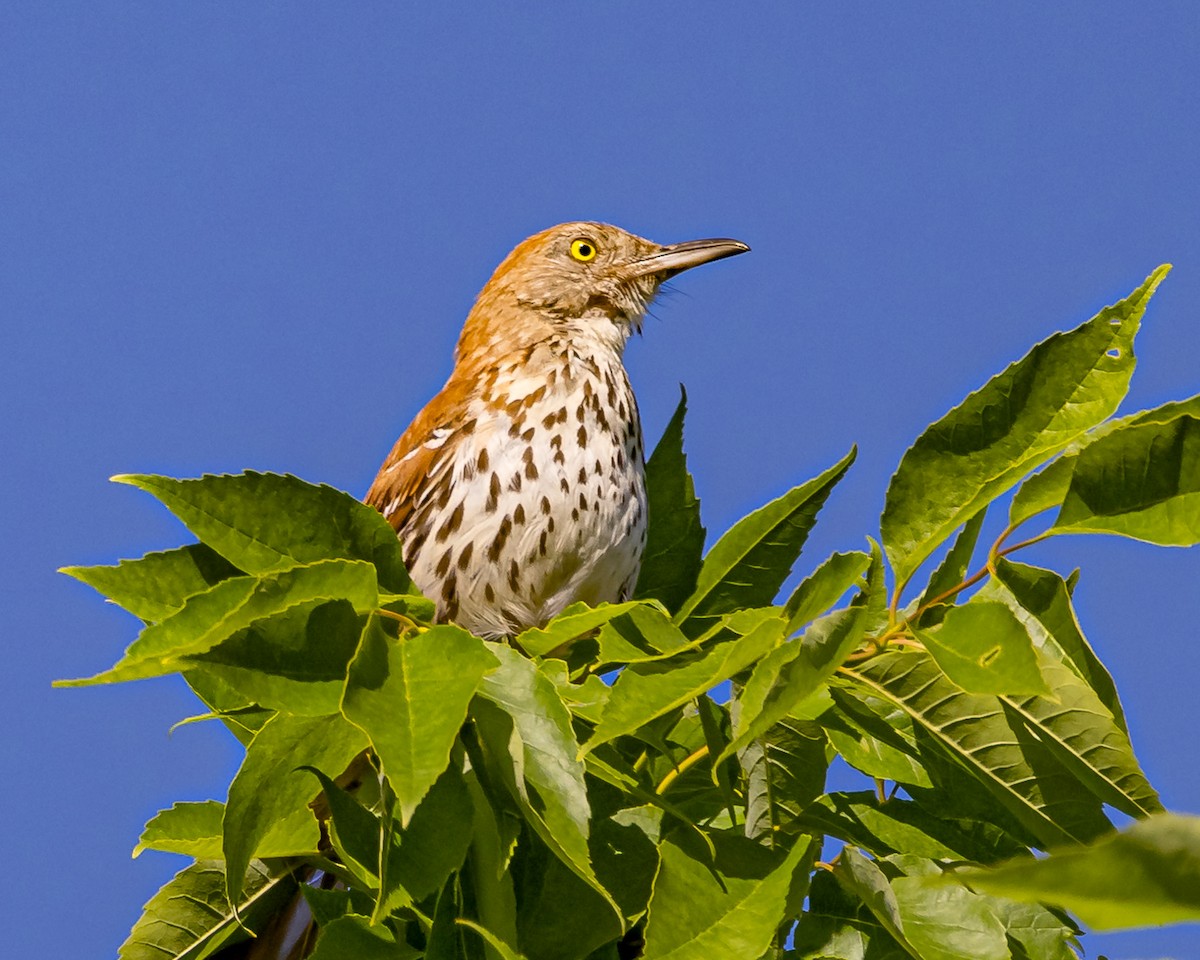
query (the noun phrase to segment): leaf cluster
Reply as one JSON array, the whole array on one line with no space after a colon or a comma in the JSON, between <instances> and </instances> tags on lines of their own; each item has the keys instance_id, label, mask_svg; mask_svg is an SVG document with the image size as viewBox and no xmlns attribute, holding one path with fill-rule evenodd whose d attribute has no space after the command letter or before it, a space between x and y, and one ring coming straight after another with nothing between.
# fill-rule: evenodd
<instances>
[{"instance_id":1,"label":"leaf cluster","mask_svg":"<svg viewBox=\"0 0 1200 960\"><path fill-rule=\"evenodd\" d=\"M830 555L777 604L820 510L855 453L739 521L705 552L699 505L683 451L684 400L647 465L651 526L639 588L631 602L571 607L550 624L496 644L432 620L433 606L410 584L393 531L375 511L337 490L280 475L115 478L151 493L184 522L199 542L112 566L68 569L145 623L113 668L76 684L109 683L179 673L246 749L225 801L178 802L149 821L136 847L193 858L148 904L120 953L127 960L232 956L249 942L300 934L315 958L614 960L621 958L1074 958L1080 931L1066 909L1096 928L1200 918L1200 823L1166 814L1136 760L1114 681L1087 641L1072 603L1073 578L1011 559L1014 552L1049 536L1104 532L1173 546L1200 542L1200 397L1116 419L1134 367L1133 340L1163 267L1128 297L1072 331L1051 336L928 428L906 453L887 490L879 545ZM987 509L1012 490L1007 526L990 548L978 549ZM838 757L863 776L862 790L827 790L827 770ZM1017 541L1016 530L1052 511L1041 532ZM300 903L315 922L308 929L287 919ZM1116 834L1109 808L1139 822Z\"/></svg>"}]
</instances>

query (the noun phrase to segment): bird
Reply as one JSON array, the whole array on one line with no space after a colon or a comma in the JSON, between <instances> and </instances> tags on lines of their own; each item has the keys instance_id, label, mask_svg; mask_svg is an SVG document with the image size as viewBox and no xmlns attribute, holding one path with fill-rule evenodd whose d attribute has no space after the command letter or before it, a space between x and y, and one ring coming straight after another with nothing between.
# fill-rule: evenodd
<instances>
[{"instance_id":1,"label":"bird","mask_svg":"<svg viewBox=\"0 0 1200 960\"><path fill-rule=\"evenodd\" d=\"M572 602L617 602L633 596L646 540L648 515L642 430L637 403L623 361L624 350L665 281L692 267L748 252L750 246L736 239L716 238L661 245L606 223L579 221L560 224L526 238L500 263L470 310L457 343L453 369L444 386L416 416L391 449L365 497L395 528L413 584L436 604L436 620L453 623L485 639L512 638L521 631L546 624Z\"/></svg>"},{"instance_id":2,"label":"bird","mask_svg":"<svg viewBox=\"0 0 1200 960\"><path fill-rule=\"evenodd\" d=\"M691 267L749 251L745 242L722 238L661 245L605 223L578 221L553 226L522 241L498 266L465 319L449 379L396 441L365 496L397 532L406 567L415 585L435 603L437 621L453 623L485 639L513 640L520 631L544 625L574 600L595 604L631 598L638 576L648 523L643 436L637 404L623 361L623 349L665 281ZM238 945L231 956L252 960L289 960L309 955L317 932L303 898L297 897L254 939ZM337 780L353 791L373 769L366 751ZM320 797L312 805L320 821L329 815ZM311 867L300 874L301 882L311 882Z\"/></svg>"}]
</instances>

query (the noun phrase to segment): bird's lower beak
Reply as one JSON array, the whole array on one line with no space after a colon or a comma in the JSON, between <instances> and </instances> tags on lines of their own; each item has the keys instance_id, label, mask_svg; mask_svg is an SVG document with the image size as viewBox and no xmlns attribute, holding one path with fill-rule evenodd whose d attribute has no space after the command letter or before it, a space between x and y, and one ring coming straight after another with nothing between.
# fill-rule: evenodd
<instances>
[{"instance_id":1,"label":"bird's lower beak","mask_svg":"<svg viewBox=\"0 0 1200 960\"><path fill-rule=\"evenodd\" d=\"M630 275L636 277L661 274L664 280L695 266L750 251L750 247L741 241L724 238L714 238L690 241L663 247L660 252L633 262L629 266Z\"/></svg>"}]
</instances>

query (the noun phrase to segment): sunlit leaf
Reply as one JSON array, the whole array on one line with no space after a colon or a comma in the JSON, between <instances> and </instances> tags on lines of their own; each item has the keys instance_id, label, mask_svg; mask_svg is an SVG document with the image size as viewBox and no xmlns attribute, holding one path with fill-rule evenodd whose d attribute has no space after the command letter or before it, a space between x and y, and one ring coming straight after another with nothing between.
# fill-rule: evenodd
<instances>
[{"instance_id":1,"label":"sunlit leaf","mask_svg":"<svg viewBox=\"0 0 1200 960\"><path fill-rule=\"evenodd\" d=\"M343 714L368 736L397 799L402 823L406 825L424 795L447 767L454 742L467 715L468 707L485 674L500 664L484 642L454 625L441 625L393 639L374 617L363 631L359 649L351 665L343 701Z\"/></svg>"},{"instance_id":2,"label":"sunlit leaf","mask_svg":"<svg viewBox=\"0 0 1200 960\"><path fill-rule=\"evenodd\" d=\"M1024 625L1006 605L997 601L973 599L970 603L949 608L940 626L927 630L917 630L916 634L944 672L958 686L971 693L1016 694L1052 694L1040 670L1031 639Z\"/></svg>"},{"instance_id":3,"label":"sunlit leaf","mask_svg":"<svg viewBox=\"0 0 1200 960\"><path fill-rule=\"evenodd\" d=\"M659 600L668 610L676 610L695 589L703 554L705 530L701 523L700 508L683 449L683 429L686 410L686 392L681 389L681 399L660 440L646 464L646 481L649 522L635 598Z\"/></svg>"},{"instance_id":4,"label":"sunlit leaf","mask_svg":"<svg viewBox=\"0 0 1200 960\"><path fill-rule=\"evenodd\" d=\"M969 397L923 433L904 456L890 484L881 523L885 548L899 582L903 583L953 531L1029 472L1061 451L1091 427L1112 414L1127 391L1134 364L1133 341L1149 298L1170 268L1158 267L1135 292L1071 332L1054 334Z\"/></svg>"},{"instance_id":5,"label":"sunlit leaf","mask_svg":"<svg viewBox=\"0 0 1200 960\"><path fill-rule=\"evenodd\" d=\"M1134 928L1188 921L1200 921L1200 818L1162 813L1088 846L1057 851L1042 859L1025 858L988 868L962 868L951 875L973 888L1016 899L1043 902L1070 910L1090 926L1099 930Z\"/></svg>"},{"instance_id":6,"label":"sunlit leaf","mask_svg":"<svg viewBox=\"0 0 1200 960\"><path fill-rule=\"evenodd\" d=\"M745 607L761 606L772 602L789 574L828 495L856 458L856 449L852 449L843 459L823 473L742 519L717 541L704 559L695 590L678 611L674 619L693 637L702 633L721 615Z\"/></svg>"}]
</instances>

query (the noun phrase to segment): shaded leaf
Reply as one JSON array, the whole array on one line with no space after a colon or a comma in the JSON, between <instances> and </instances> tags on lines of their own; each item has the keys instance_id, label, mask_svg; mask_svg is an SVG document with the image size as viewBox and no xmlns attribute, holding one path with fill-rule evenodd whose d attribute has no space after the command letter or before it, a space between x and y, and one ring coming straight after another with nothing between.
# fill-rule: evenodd
<instances>
[{"instance_id":1,"label":"shaded leaf","mask_svg":"<svg viewBox=\"0 0 1200 960\"><path fill-rule=\"evenodd\" d=\"M317 716L338 712L348 666L358 646L364 621L348 600L320 601L316 600L252 624L206 652L186 658L191 671L200 669L238 691L249 701L271 709L302 715Z\"/></svg>"},{"instance_id":2,"label":"shaded leaf","mask_svg":"<svg viewBox=\"0 0 1200 960\"><path fill-rule=\"evenodd\" d=\"M402 824L407 825L421 799L449 764L451 748L467 715L468 707L485 674L500 664L483 641L454 625L440 625L395 639L388 636L376 617L364 628L360 645L349 672L343 702L343 713L369 737L399 804Z\"/></svg>"},{"instance_id":3,"label":"shaded leaf","mask_svg":"<svg viewBox=\"0 0 1200 960\"><path fill-rule=\"evenodd\" d=\"M677 612L675 619L691 637L699 635L723 614L746 607L770 604L786 579L829 493L855 459L857 449L853 449L843 459L823 473L742 519L717 541L705 558L700 571L696 589Z\"/></svg>"},{"instance_id":4,"label":"shaded leaf","mask_svg":"<svg viewBox=\"0 0 1200 960\"><path fill-rule=\"evenodd\" d=\"M802 838L782 857L753 841L735 837L718 837L715 864L710 864L707 851L687 834L665 840L660 847L661 862L649 907L644 960L682 960L699 957L762 957L785 915L794 872L808 852L809 842Z\"/></svg>"},{"instance_id":5,"label":"shaded leaf","mask_svg":"<svg viewBox=\"0 0 1200 960\"><path fill-rule=\"evenodd\" d=\"M237 475L211 475L185 480L149 475L123 475L111 478L116 482L130 484L155 496L202 541L248 574L266 574L300 564L335 558L368 561L377 567L379 583L387 592L404 593L411 591L411 582L404 570L399 542L392 528L377 511L348 494L325 485L312 485L293 476L247 471Z\"/></svg>"},{"instance_id":6,"label":"shaded leaf","mask_svg":"<svg viewBox=\"0 0 1200 960\"><path fill-rule=\"evenodd\" d=\"M748 743L738 756L746 775L744 833L751 839L770 837L773 846L775 834L791 827L807 804L823 790L828 766L825 742L819 727L791 720L785 720L776 724L763 736Z\"/></svg>"},{"instance_id":7,"label":"shaded leaf","mask_svg":"<svg viewBox=\"0 0 1200 960\"><path fill-rule=\"evenodd\" d=\"M224 866L219 860L200 860L188 866L162 887L146 905L142 916L119 951L120 960L200 960L224 946L243 940L249 934L239 924L227 899ZM244 892L237 900L242 925L252 930L258 929L296 893L296 882L287 865L255 862L249 864L244 879L236 885Z\"/></svg>"},{"instance_id":8,"label":"shaded leaf","mask_svg":"<svg viewBox=\"0 0 1200 960\"><path fill-rule=\"evenodd\" d=\"M417 960L423 953L403 942L398 942L392 932L384 925L371 926L370 917L354 915L346 915L334 920L322 928L316 946L311 955L311 960Z\"/></svg>"},{"instance_id":9,"label":"shaded leaf","mask_svg":"<svg viewBox=\"0 0 1200 960\"><path fill-rule=\"evenodd\" d=\"M948 535L1029 472L1067 447L1084 432L1113 413L1126 392L1134 364L1133 341L1148 301L1169 268L1158 267L1135 292L1071 332L1053 334L926 430L907 451L889 485L881 523L884 544L899 583L903 584Z\"/></svg>"},{"instance_id":10,"label":"shaded leaf","mask_svg":"<svg viewBox=\"0 0 1200 960\"><path fill-rule=\"evenodd\" d=\"M825 794L805 808L799 826L833 836L869 851L877 857L897 853L908 853L931 858L991 862L1024 852L1024 847L990 824L978 822L956 821L929 812L916 802L895 798L883 801L872 791Z\"/></svg>"},{"instance_id":11,"label":"shaded leaf","mask_svg":"<svg viewBox=\"0 0 1200 960\"><path fill-rule=\"evenodd\" d=\"M649 522L639 577L634 595L638 599L655 599L669 610L676 610L694 591L702 561L705 531L701 523L700 508L683 449L683 428L686 411L686 392L681 388L680 402L645 467Z\"/></svg>"},{"instance_id":12,"label":"shaded leaf","mask_svg":"<svg viewBox=\"0 0 1200 960\"><path fill-rule=\"evenodd\" d=\"M304 763L326 770L342 771L367 745L365 736L339 715L313 718L276 715L261 728L247 749L246 755L230 786L223 823L223 852L230 871L228 896L231 901L238 901L242 874L272 825L288 816L311 817L306 806L318 792L318 785L311 775L297 768Z\"/></svg>"},{"instance_id":13,"label":"shaded leaf","mask_svg":"<svg viewBox=\"0 0 1200 960\"><path fill-rule=\"evenodd\" d=\"M955 588L965 580L969 567L987 511L986 504L965 523L951 548L935 570L918 602L918 607L924 607L947 592ZM944 619L947 608L946 603L937 603L929 607L916 621L917 626L932 627ZM953 597L946 602L951 604L955 602Z\"/></svg>"}]
</instances>

